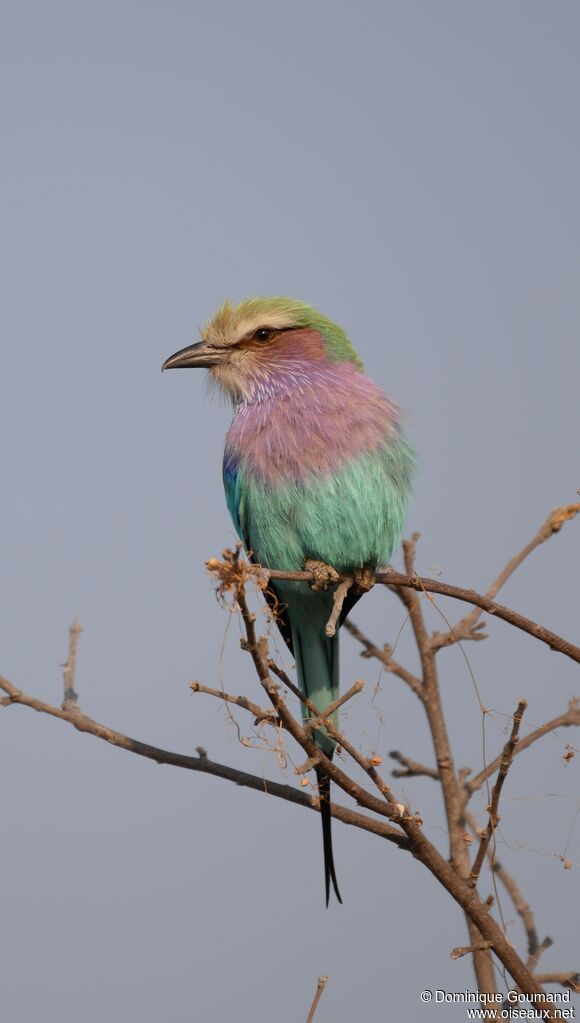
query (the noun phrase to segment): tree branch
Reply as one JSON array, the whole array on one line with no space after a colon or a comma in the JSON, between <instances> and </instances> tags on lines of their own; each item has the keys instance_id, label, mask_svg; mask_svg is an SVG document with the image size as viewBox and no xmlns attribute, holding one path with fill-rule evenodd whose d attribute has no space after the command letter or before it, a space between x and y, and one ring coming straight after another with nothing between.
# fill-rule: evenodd
<instances>
[{"instance_id":1,"label":"tree branch","mask_svg":"<svg viewBox=\"0 0 580 1023\"><path fill-rule=\"evenodd\" d=\"M537 980L543 984L557 984L570 989L576 993L580 993L580 971L572 971L565 972L557 972L545 973L537 976Z\"/></svg>"},{"instance_id":2,"label":"tree branch","mask_svg":"<svg viewBox=\"0 0 580 1023\"><path fill-rule=\"evenodd\" d=\"M554 508L534 537L511 559L488 589L485 595L486 599L493 600L498 592L530 554L556 533L560 531L565 522L574 518L580 511L580 503ZM484 610L480 607L472 610L460 620L446 634L434 633L432 641L437 649L450 645L458 641L467 639L478 640L485 638L484 634L480 631L484 627L483 623L477 624Z\"/></svg>"},{"instance_id":3,"label":"tree branch","mask_svg":"<svg viewBox=\"0 0 580 1023\"><path fill-rule=\"evenodd\" d=\"M193 681L189 683L192 693L199 693L208 695L233 705L236 705L254 715L256 725L263 721L267 721L276 726L276 715L270 708L264 709L251 701L246 697L242 695L235 695L229 694L222 690L207 686L202 684L197 681Z\"/></svg>"},{"instance_id":4,"label":"tree branch","mask_svg":"<svg viewBox=\"0 0 580 1023\"><path fill-rule=\"evenodd\" d=\"M382 648L377 647L360 629L355 623L348 619L343 623L342 628L349 632L364 648L361 656L368 659L373 658L379 660L387 671L402 679L421 700L423 700L422 684L418 678L392 658L393 648L387 644Z\"/></svg>"},{"instance_id":5,"label":"tree branch","mask_svg":"<svg viewBox=\"0 0 580 1023\"><path fill-rule=\"evenodd\" d=\"M479 946L474 955L478 977L495 990L495 983L489 949L493 949L524 994L533 996L535 1006L542 1007L545 1019L555 1019L553 1008L546 1000L542 989L520 958L490 913L488 905L482 902L477 893L424 835L418 822L411 815L399 818L400 826L407 836L409 850L438 880L469 917L472 944ZM236 601L241 611L247 638L245 645L251 656L260 681L285 727L304 750L309 758L324 770L328 777L354 798L360 805L381 815L392 818L397 811L396 805L382 802L351 779L316 746L308 732L294 720L279 693L279 688L270 675L268 647L266 636L256 637L255 616L249 610L245 594L245 580L253 574L245 571L238 558L233 555L229 563L220 568L220 589L222 593L233 589ZM451 756L445 766L446 770L453 769ZM456 828L451 841L458 838ZM489 943L485 949L481 948L482 943ZM417 623L419 629L419 620L413 609Z\"/></svg>"},{"instance_id":6,"label":"tree branch","mask_svg":"<svg viewBox=\"0 0 580 1023\"><path fill-rule=\"evenodd\" d=\"M429 777L435 780L440 780L438 771L436 769L423 764L406 756L399 751L389 751L389 757L402 765L402 769L393 769L391 773L393 777L401 778L422 776Z\"/></svg>"},{"instance_id":7,"label":"tree branch","mask_svg":"<svg viewBox=\"0 0 580 1023\"><path fill-rule=\"evenodd\" d=\"M321 997L324 990L329 979L328 975L319 977L317 983L317 989L307 1017L306 1023L312 1023Z\"/></svg>"},{"instance_id":8,"label":"tree branch","mask_svg":"<svg viewBox=\"0 0 580 1023\"><path fill-rule=\"evenodd\" d=\"M319 799L299 789L236 769L209 759L205 751L196 757L162 749L134 739L96 721L77 709L65 710L30 696L14 686L6 679L0 676L0 688L8 694L0 703L5 706L17 704L65 721L79 731L90 734L115 746L155 762L215 776L241 786L273 796L319 812ZM339 804L331 803L331 814L342 822L372 833L393 842L403 849L409 844L403 834L398 830Z\"/></svg>"},{"instance_id":9,"label":"tree branch","mask_svg":"<svg viewBox=\"0 0 580 1023\"><path fill-rule=\"evenodd\" d=\"M541 726L519 740L513 754L517 756L545 735L562 727L580 726L580 698L573 698L570 702L567 711ZM501 762L502 755L499 755L473 778L465 782L465 788L470 796L482 787L485 782L498 768Z\"/></svg>"},{"instance_id":10,"label":"tree branch","mask_svg":"<svg viewBox=\"0 0 580 1023\"><path fill-rule=\"evenodd\" d=\"M545 998L539 980L576 986L579 976L573 972L533 976L541 952L551 939L538 944L532 916L511 876L493 861L489 843L499 819L498 809L502 786L515 755L555 727L580 723L580 701L572 701L567 712L519 741L519 728L526 701L521 701L514 715L512 733L501 755L466 785L464 771L456 775L442 703L436 661L437 650L459 639L483 639L483 624L479 622L483 610L499 617L580 663L580 648L514 611L495 603L495 594L531 551L580 511L580 504L555 510L538 533L508 564L483 597L474 591L417 576L413 563L418 534L404 543L405 575L390 568L377 574L377 580L397 592L408 613L421 661L421 679L394 661L392 647L377 648L354 624L344 623L363 648L363 656L377 658L387 671L400 677L423 702L434 745L437 770L395 752L390 755L404 767L394 776L426 776L440 781L443 791L451 848L450 863L421 831L421 819L399 803L376 769L380 757L367 758L341 734L332 718L339 706L361 689L360 679L345 695L321 712L313 706L269 655L267 637L256 635L255 618L247 606L245 583L251 577L263 590L271 579L313 580L312 572L268 571L240 560L241 550L223 552L223 563L211 558L206 566L218 576L220 597L232 594L241 612L246 636L242 644L252 658L256 672L273 710L265 710L246 698L192 682L192 691L205 693L254 714L257 723L264 722L285 728L309 758L297 773L319 766L331 780L374 817L335 803L329 807L334 818L375 834L407 850L428 869L463 910L467 918L470 944L454 950L458 955L472 953L478 986L481 991L496 991L491 950L509 972L518 988L533 999L545 1019L555 1019L553 1007ZM65 670L65 700L61 709L36 700L0 677L0 687L6 695L0 705L19 704L71 723L74 727L150 760L217 776L319 812L320 804L315 795L213 762L199 746L199 756L185 756L142 743L96 722L77 707L74 689L74 668L79 627L76 621L71 629L71 644ZM522 961L490 912L490 900L482 901L475 887L486 856L512 898L528 934L528 964ZM427 634L422 601L418 594L439 593L474 605L448 634ZM465 802L498 769L488 809L489 816L470 875ZM323 725L378 788L381 798L357 783L335 762L331 761L314 741L313 730ZM287 708L280 682L297 695L312 716L301 724ZM341 575L329 627L334 628L351 577ZM321 978L308 1018L311 1022L327 978Z\"/></svg>"},{"instance_id":11,"label":"tree branch","mask_svg":"<svg viewBox=\"0 0 580 1023\"><path fill-rule=\"evenodd\" d=\"M474 888L477 884L482 866L491 839L499 821L498 808L501 791L510 767L513 761L514 752L517 746L520 726L523 715L528 702L521 698L513 717L513 724L510 737L504 747L501 757L497 779L493 788L491 800L488 810L488 824L482 836L476 857L469 876L469 881Z\"/></svg>"},{"instance_id":12,"label":"tree branch","mask_svg":"<svg viewBox=\"0 0 580 1023\"><path fill-rule=\"evenodd\" d=\"M83 629L76 617L69 629L69 650L67 660L62 664L63 670L64 693L62 705L63 709L70 709L77 705L78 699L78 695L75 691L74 686L77 653L79 636Z\"/></svg>"},{"instance_id":13,"label":"tree branch","mask_svg":"<svg viewBox=\"0 0 580 1023\"><path fill-rule=\"evenodd\" d=\"M557 651L580 663L580 647L559 636L543 626L475 591L414 574L402 574L389 567L382 571L376 573L376 581L397 590L402 589L410 589L421 592L425 591L450 597L473 605L527 633ZM278 570L265 570L259 566L251 566L253 573L266 579L312 582L314 577L311 571L289 572ZM338 581L345 581L349 576L340 573ZM211 559L211 570L215 569L216 559Z\"/></svg>"},{"instance_id":14,"label":"tree branch","mask_svg":"<svg viewBox=\"0 0 580 1023\"><path fill-rule=\"evenodd\" d=\"M493 942L486 941L474 945L457 947L452 950L450 954L451 959L455 960L472 953L480 951L485 951L493 948Z\"/></svg>"},{"instance_id":15,"label":"tree branch","mask_svg":"<svg viewBox=\"0 0 580 1023\"><path fill-rule=\"evenodd\" d=\"M487 857L491 868L503 885L511 899L514 907L521 920L527 936L528 952L527 968L533 973L539 956L538 951L540 947L538 940L533 911L525 899L515 880L512 876L495 857L495 851L491 848L487 848ZM481 837L481 830L478 826L472 814L466 813L466 821L476 837ZM551 943L551 938L546 938L542 944L547 948Z\"/></svg>"}]
</instances>

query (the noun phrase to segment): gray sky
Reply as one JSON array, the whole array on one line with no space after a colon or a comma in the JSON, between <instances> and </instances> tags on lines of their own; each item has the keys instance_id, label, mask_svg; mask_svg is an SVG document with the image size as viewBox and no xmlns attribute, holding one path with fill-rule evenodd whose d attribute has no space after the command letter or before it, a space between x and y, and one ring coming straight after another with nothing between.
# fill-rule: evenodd
<instances>
[{"instance_id":1,"label":"gray sky","mask_svg":"<svg viewBox=\"0 0 580 1023\"><path fill-rule=\"evenodd\" d=\"M70 621L77 612L83 624L77 681L83 707L99 719L144 740L188 753L202 743L214 758L280 779L273 754L242 749L221 708L186 688L191 677L259 697L257 682L237 643L238 627L216 603L202 563L234 540L221 489L221 450L230 412L205 394L200 374L159 374L162 359L195 338L198 327L225 297L284 292L311 302L348 329L369 371L406 410L423 468L408 528L422 531L418 568L479 589L534 532L552 506L576 499L579 467L579 7L574 2L259 3L54 3L3 3L0 44L2 171L2 562L0 672L35 695L58 703ZM2 1016L11 1023L238 1019L290 1023L305 1018L318 973L332 975L316 1019L464 1020L463 1009L420 1006L422 988L473 989L470 963L449 960L450 948L466 942L463 916L421 866L372 837L335 824L335 854L345 905L324 910L319 820L314 815L211 779L152 765L18 707L0 715L3 838L0 946ZM502 856L536 909L538 930L555 938L545 968L580 966L577 920L580 824L577 817L567 854L578 866L566 872L559 861L579 806L579 758L563 766L564 734L529 752L513 767L503 805ZM490 639L467 650L484 704L508 715L523 693L534 725L562 711L579 686L575 666L499 622L490 622ZM578 636L577 568L580 524L575 523L537 552L505 590L504 601L572 639ZM351 739L384 755L395 746L418 758L432 760L421 712L395 678L382 679L382 731L369 702L380 673L343 637L343 684L363 673L369 685L346 721ZM441 656L444 695L459 765L481 766L481 719L471 679L458 649ZM354 617L380 642L394 641L404 619L396 599L381 591L366 597ZM439 799L431 783L414 781L399 789L423 815L427 836L444 847ZM503 745L505 717L488 719L488 749ZM510 937L522 948L521 929L505 899ZM406 629L399 656L415 663Z\"/></svg>"}]
</instances>

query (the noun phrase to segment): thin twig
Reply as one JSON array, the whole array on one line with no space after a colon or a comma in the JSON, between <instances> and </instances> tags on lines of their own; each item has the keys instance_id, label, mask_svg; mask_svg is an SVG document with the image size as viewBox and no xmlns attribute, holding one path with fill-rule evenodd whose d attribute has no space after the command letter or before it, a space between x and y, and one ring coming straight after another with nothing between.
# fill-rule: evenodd
<instances>
[{"instance_id":1,"label":"thin twig","mask_svg":"<svg viewBox=\"0 0 580 1023\"><path fill-rule=\"evenodd\" d=\"M541 974L537 976L537 980L543 984L558 984L575 992L580 994L580 971L571 971L565 972L553 972Z\"/></svg>"},{"instance_id":2,"label":"thin twig","mask_svg":"<svg viewBox=\"0 0 580 1023\"><path fill-rule=\"evenodd\" d=\"M527 700L520 699L513 717L513 724L510 736L503 749L497 778L492 791L491 801L488 810L488 821L487 826L482 836L476 857L469 876L470 884L475 887L478 881L484 859L491 839L499 821L498 808L500 795L508 772L513 760L514 752L517 746L520 726L523 715L527 705Z\"/></svg>"},{"instance_id":3,"label":"thin twig","mask_svg":"<svg viewBox=\"0 0 580 1023\"><path fill-rule=\"evenodd\" d=\"M354 580L354 576L349 576L341 582L340 582L333 593L333 606L331 614L326 626L325 632L327 637L331 638L335 636L337 623L341 613L343 605L349 590L353 584Z\"/></svg>"},{"instance_id":4,"label":"thin twig","mask_svg":"<svg viewBox=\"0 0 580 1023\"><path fill-rule=\"evenodd\" d=\"M553 509L534 537L509 561L486 592L485 597L492 600L503 586L531 553L561 529L565 522L574 518L580 511L580 503ZM443 634L435 633L432 640L438 648L450 645L459 640L485 638L481 631L483 624L476 625L483 612L483 608L474 608L453 626L452 630Z\"/></svg>"},{"instance_id":5,"label":"thin twig","mask_svg":"<svg viewBox=\"0 0 580 1023\"><path fill-rule=\"evenodd\" d=\"M334 725L328 720L333 713L349 699L360 692L365 684L362 679L357 680L345 694L334 701L321 713L314 705L294 684L282 670L278 670L273 660L269 658L267 663L270 670L274 671L306 708L311 716L304 727L309 734L323 723L329 734L368 775L386 800L397 808L396 820L407 813L405 806L396 801L389 788L376 770L372 760L364 757ZM298 769L299 774L309 770L321 761L320 749L316 748L315 752L310 754L308 761ZM244 640L241 647L251 652L249 642ZM241 602L245 605L245 595Z\"/></svg>"},{"instance_id":6,"label":"thin twig","mask_svg":"<svg viewBox=\"0 0 580 1023\"><path fill-rule=\"evenodd\" d=\"M319 977L317 983L317 989L307 1017L306 1023L312 1023L321 997L324 990L329 979L328 975Z\"/></svg>"},{"instance_id":7,"label":"thin twig","mask_svg":"<svg viewBox=\"0 0 580 1023\"><path fill-rule=\"evenodd\" d=\"M357 679L350 689L333 701L322 711L318 710L314 705L289 678L285 672L277 666L273 660L268 658L268 668L276 674L307 709L312 716L308 721L306 726L310 729L319 727L322 723L327 724L326 719L330 717L354 696L359 694L363 689L365 684L363 679ZM249 649L245 640L242 645L242 649Z\"/></svg>"},{"instance_id":8,"label":"thin twig","mask_svg":"<svg viewBox=\"0 0 580 1023\"><path fill-rule=\"evenodd\" d=\"M535 967L532 961L536 955L539 945L533 911L525 899L514 878L495 857L495 850L488 846L487 857L490 866L494 873L501 882L510 897L514 907L521 920L527 936L528 952L528 968L533 973ZM476 837L481 838L482 830L477 824L473 815L467 812L466 820L473 833ZM550 944L552 939L546 939Z\"/></svg>"},{"instance_id":9,"label":"thin twig","mask_svg":"<svg viewBox=\"0 0 580 1023\"><path fill-rule=\"evenodd\" d=\"M271 657L269 658L267 636L257 637L255 627L255 615L248 609L243 574L235 575L235 598L241 612L246 632L246 639L242 645L250 653L260 681L273 705L285 728L305 751L308 757L313 759L336 784L360 804L384 817L401 822L401 807L393 801L384 802L373 795L353 780L328 757L315 742L309 730L298 723L288 709L280 694L278 684L274 682L270 674ZM326 720L325 725L329 734L344 746L345 750L350 753L350 743ZM316 708L305 698L301 697L309 709L317 714ZM382 795L390 791L383 782ZM355 759L361 756L354 751ZM291 688L298 693L296 687Z\"/></svg>"},{"instance_id":10,"label":"thin twig","mask_svg":"<svg viewBox=\"0 0 580 1023\"><path fill-rule=\"evenodd\" d=\"M117 747L155 762L215 776L241 786L273 796L319 812L319 802L317 798L302 790L230 767L210 759L205 752L195 757L159 748L132 738L97 721L77 709L65 710L30 696L17 688L6 679L0 676L0 688L9 695L0 702L4 706L17 704L65 721L79 731L92 735ZM331 808L332 816L345 823L371 832L404 848L409 844L400 831L363 814L333 802Z\"/></svg>"},{"instance_id":11,"label":"thin twig","mask_svg":"<svg viewBox=\"0 0 580 1023\"><path fill-rule=\"evenodd\" d=\"M528 943L528 957L534 957L539 945L534 920L533 912L523 896L515 880L498 860L493 859L493 851L489 850L492 854L492 869L508 893L516 911L520 917L526 932Z\"/></svg>"},{"instance_id":12,"label":"thin twig","mask_svg":"<svg viewBox=\"0 0 580 1023\"><path fill-rule=\"evenodd\" d=\"M208 695L221 700L230 704L238 706L255 716L255 724L266 721L276 726L276 717L273 711L269 708L265 709L254 703L243 695L232 695L220 689L209 687L196 681L191 681L189 685L193 693L199 693Z\"/></svg>"},{"instance_id":13,"label":"thin twig","mask_svg":"<svg viewBox=\"0 0 580 1023\"><path fill-rule=\"evenodd\" d=\"M553 939L547 935L537 947L533 955L528 956L527 966L531 973L535 973L541 957L542 957L543 953L553 945Z\"/></svg>"},{"instance_id":14,"label":"thin twig","mask_svg":"<svg viewBox=\"0 0 580 1023\"><path fill-rule=\"evenodd\" d=\"M544 1007L542 988L531 975L474 891L470 889L412 821L402 821L401 826L407 833L407 838L381 821L375 821L331 803L332 816L382 836L404 848L410 848L413 854L438 880L471 918L485 940L491 941L497 954L524 993L535 996L537 1005ZM204 750L198 757L190 757L163 750L141 743L98 723L79 711L66 711L30 697L0 677L0 686L7 694L6 703L18 703L70 723L78 730L87 732L129 751L156 761L220 776L241 785L267 792L301 805L318 810L320 801L300 791L210 761ZM360 793L366 807L388 817L391 807L376 799L346 778L348 789L356 800ZM258 664L259 670L267 675L267 649L260 643ZM333 779L343 783L343 773L329 770L333 765L324 764L324 768ZM301 734L302 744L308 753L316 749L307 735ZM547 1019L554 1019L550 1006L546 1005Z\"/></svg>"},{"instance_id":15,"label":"thin twig","mask_svg":"<svg viewBox=\"0 0 580 1023\"><path fill-rule=\"evenodd\" d=\"M395 590L406 609L410 620L421 662L423 703L433 743L438 773L443 795L449 840L451 866L463 880L468 876L469 860L468 848L464 840L464 798L454 764L453 754L442 703L436 655L437 651L433 648L424 617L422 600L408 589L400 588ZM489 950L476 948L473 955L473 965L479 990L490 995L496 994L497 986L493 961ZM470 946L478 946L485 940L495 940L483 930L470 913L465 912ZM415 554L419 534L415 533L411 539L403 542L405 569L409 577L415 578Z\"/></svg>"},{"instance_id":16,"label":"thin twig","mask_svg":"<svg viewBox=\"0 0 580 1023\"><path fill-rule=\"evenodd\" d=\"M483 903L475 891L455 867L450 864L424 835L418 822L411 815L399 818L400 827L407 835L410 851L438 880L464 911L469 920L469 930L473 945L488 941L493 945L494 951L524 993L533 997L535 1006L541 1006L546 1019L555 1019L552 1006L545 1001L544 992L530 973L489 912L489 904ZM367 809L392 819L403 810L395 804L383 803L348 777L312 740L306 729L302 728L290 713L270 673L267 637L256 637L255 617L249 610L245 594L245 577L235 564L233 574L225 572L221 584L225 591L233 588L246 630L246 647L252 658L260 681L285 727L300 745L312 762L316 761L329 778ZM473 953L480 990L496 989L489 949L480 949ZM433 707L440 706L435 696L439 692L435 687L437 679L433 663L427 663L427 648L423 647L427 672L433 672L430 678L429 700L425 703L427 712L433 718ZM450 753L437 762L440 770L453 771L453 763ZM461 806L460 791L453 775L458 808ZM422 619L410 605L410 613L414 614L418 630ZM456 827L452 840L459 838ZM326 728L332 734L330 722ZM415 599L412 605L419 605L419 601ZM435 654L429 651L431 661Z\"/></svg>"},{"instance_id":17,"label":"thin twig","mask_svg":"<svg viewBox=\"0 0 580 1023\"><path fill-rule=\"evenodd\" d=\"M398 778L423 776L431 778L435 780L440 780L438 771L436 769L423 764L406 756L399 751L389 751L389 757L402 765L402 769L393 769L391 772L392 776Z\"/></svg>"},{"instance_id":18,"label":"thin twig","mask_svg":"<svg viewBox=\"0 0 580 1023\"><path fill-rule=\"evenodd\" d=\"M361 656L365 658L375 658L380 661L387 671L403 680L419 698L423 700L422 686L419 679L395 660L392 655L393 647L386 645L381 649L369 639L355 623L347 619L343 624L342 628L349 632L364 648Z\"/></svg>"},{"instance_id":19,"label":"thin twig","mask_svg":"<svg viewBox=\"0 0 580 1023\"><path fill-rule=\"evenodd\" d=\"M474 624L470 623L467 616L451 628L446 633L441 633L437 630L432 633L431 640L431 644L434 651L447 647L460 642L469 641L482 641L488 638L488 634L485 631L487 623L478 621ZM484 612L480 609L475 610L479 617Z\"/></svg>"},{"instance_id":20,"label":"thin twig","mask_svg":"<svg viewBox=\"0 0 580 1023\"><path fill-rule=\"evenodd\" d=\"M426 626L421 600L407 589L401 588L397 592L408 613L421 662L423 703L433 743L438 773L442 789L450 841L451 862L458 873L465 875L468 861L464 844L460 838L460 821L462 802L455 769L451 746L441 699L438 671L435 654L431 648L430 637ZM415 555L419 534L415 533L411 539L403 541L403 549L406 571L410 577L414 576Z\"/></svg>"},{"instance_id":21,"label":"thin twig","mask_svg":"<svg viewBox=\"0 0 580 1023\"><path fill-rule=\"evenodd\" d=\"M69 710L78 705L78 695L75 691L74 687L76 667L76 662L79 636L83 629L76 617L69 629L69 649L67 659L62 665L63 669L64 692L62 705L63 709Z\"/></svg>"},{"instance_id":22,"label":"thin twig","mask_svg":"<svg viewBox=\"0 0 580 1023\"><path fill-rule=\"evenodd\" d=\"M493 943L489 941L485 941L474 945L457 947L452 950L449 956L454 960L458 959L468 954L488 950L493 948Z\"/></svg>"},{"instance_id":23,"label":"thin twig","mask_svg":"<svg viewBox=\"0 0 580 1023\"><path fill-rule=\"evenodd\" d=\"M580 698L571 698L567 711L541 726L519 740L513 755L517 756L545 735L558 729L564 727L580 726ZM478 774L473 778L465 782L466 791L471 795L482 787L485 782L499 767L502 755L499 755Z\"/></svg>"},{"instance_id":24,"label":"thin twig","mask_svg":"<svg viewBox=\"0 0 580 1023\"><path fill-rule=\"evenodd\" d=\"M425 591L450 597L477 606L495 617L503 620L548 645L551 649L562 653L580 664L580 647L507 607L501 605L471 589L460 587L429 578L402 574L391 568L376 573L376 582L395 589L410 589L421 592ZM274 580L283 580L311 582L314 577L310 571L288 572L274 569L268 571L269 577ZM340 574L339 581L343 581L348 577L344 574ZM263 571L259 566L253 566L254 572Z\"/></svg>"}]
</instances>

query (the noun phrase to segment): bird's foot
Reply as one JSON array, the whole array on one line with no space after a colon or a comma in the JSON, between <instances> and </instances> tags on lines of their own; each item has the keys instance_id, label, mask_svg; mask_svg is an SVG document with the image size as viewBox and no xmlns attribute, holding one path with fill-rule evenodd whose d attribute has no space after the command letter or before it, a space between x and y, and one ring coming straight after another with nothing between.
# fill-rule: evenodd
<instances>
[{"instance_id":1,"label":"bird's foot","mask_svg":"<svg viewBox=\"0 0 580 1023\"><path fill-rule=\"evenodd\" d=\"M331 566L321 561L313 559L307 559L304 565L305 570L312 572L313 580L310 584L311 589L317 592L327 590L329 585L339 582L339 573Z\"/></svg>"},{"instance_id":2,"label":"bird's foot","mask_svg":"<svg viewBox=\"0 0 580 1023\"><path fill-rule=\"evenodd\" d=\"M368 565L361 568L356 568L353 570L354 580L354 589L359 593L365 593L372 589L376 581L376 577L374 572Z\"/></svg>"}]
</instances>

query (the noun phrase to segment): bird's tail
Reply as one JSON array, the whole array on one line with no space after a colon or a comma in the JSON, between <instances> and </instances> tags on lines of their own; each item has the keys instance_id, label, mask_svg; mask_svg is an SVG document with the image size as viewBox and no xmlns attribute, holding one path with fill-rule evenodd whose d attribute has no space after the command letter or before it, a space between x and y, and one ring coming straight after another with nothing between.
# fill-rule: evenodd
<instances>
[{"instance_id":1,"label":"bird's tail","mask_svg":"<svg viewBox=\"0 0 580 1023\"><path fill-rule=\"evenodd\" d=\"M339 889L335 871L332 842L330 802L330 778L318 767L316 771L319 793L320 809L322 825L326 903L327 907L329 903L331 881L338 902L342 904L342 900Z\"/></svg>"},{"instance_id":2,"label":"bird's tail","mask_svg":"<svg viewBox=\"0 0 580 1023\"><path fill-rule=\"evenodd\" d=\"M332 606L331 594L307 593L298 605L293 601L290 615L293 645L299 683L302 690L318 711L324 711L328 705L339 696L339 658L338 635L329 639L325 634L325 628ZM316 773L319 793L323 840L326 904L329 902L331 882L338 901L342 903L336 877L332 846L330 799L330 778L318 767ZM329 758L333 756L336 744L325 729L317 729L314 733L315 741ZM310 715L303 706L303 716L305 721Z\"/></svg>"}]
</instances>

